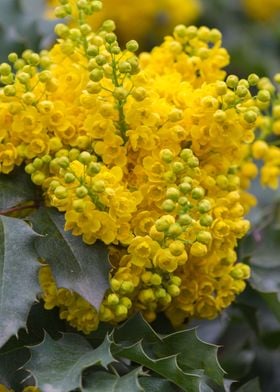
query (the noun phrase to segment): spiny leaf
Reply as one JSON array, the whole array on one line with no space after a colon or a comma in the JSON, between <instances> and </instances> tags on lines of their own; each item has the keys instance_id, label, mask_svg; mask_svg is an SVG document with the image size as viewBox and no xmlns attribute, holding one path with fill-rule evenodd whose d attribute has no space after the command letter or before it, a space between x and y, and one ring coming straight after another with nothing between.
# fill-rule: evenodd
<instances>
[{"instance_id":1,"label":"spiny leaf","mask_svg":"<svg viewBox=\"0 0 280 392\"><path fill-rule=\"evenodd\" d=\"M184 330L168 335L162 339L162 344L158 346L158 351L163 355L173 355L178 353L177 360L180 367L186 371L198 369L203 369L206 375L218 384L222 385L224 372L218 362L217 355L218 346L204 342L197 337L196 330L192 329L193 330Z\"/></svg>"},{"instance_id":2,"label":"spiny leaf","mask_svg":"<svg viewBox=\"0 0 280 392\"><path fill-rule=\"evenodd\" d=\"M129 347L122 347L121 345L113 344L112 345L111 349L114 356L123 357L142 365L152 370L156 373L169 380L178 386L182 388L183 391L190 392L198 392L200 387L200 376L197 374L185 373L179 368L177 360L176 355L171 356L158 359L153 359L146 354L142 346L142 342L139 342Z\"/></svg>"},{"instance_id":3,"label":"spiny leaf","mask_svg":"<svg viewBox=\"0 0 280 392\"><path fill-rule=\"evenodd\" d=\"M243 256L250 256L250 263L252 274L250 281L251 286L256 290L260 292L262 296L276 317L280 320L280 261L279 257L280 245L280 231L278 219L279 211L279 206L274 209L274 221L270 223L270 225L264 228L255 230L252 235L243 242Z\"/></svg>"},{"instance_id":4,"label":"spiny leaf","mask_svg":"<svg viewBox=\"0 0 280 392\"><path fill-rule=\"evenodd\" d=\"M141 372L141 367L132 371L121 377L120 376L100 371L94 371L86 378L82 392L126 392L143 392L145 391L139 383L138 377Z\"/></svg>"},{"instance_id":5,"label":"spiny leaf","mask_svg":"<svg viewBox=\"0 0 280 392\"><path fill-rule=\"evenodd\" d=\"M172 383L165 379L161 378L154 377L148 376L150 377L142 377L139 379L140 383L143 388L145 392L178 392L178 388Z\"/></svg>"},{"instance_id":6,"label":"spiny leaf","mask_svg":"<svg viewBox=\"0 0 280 392\"><path fill-rule=\"evenodd\" d=\"M129 319L120 327L114 330L114 340L119 343L126 346L131 345L141 340L146 344L153 343L157 343L162 344L162 339L160 335L156 333L149 323L147 323L140 313L136 313L133 317Z\"/></svg>"},{"instance_id":7,"label":"spiny leaf","mask_svg":"<svg viewBox=\"0 0 280 392\"><path fill-rule=\"evenodd\" d=\"M218 384L223 384L223 375L224 373L217 360L217 346L203 342L198 338L194 329L190 330L184 330L164 336L158 335L148 323L143 318L140 313L129 320L119 328L114 331L113 337L115 342L125 347L130 346L140 341L146 354L150 354L159 358L175 356L179 366L182 370L188 373L198 369L202 369L206 375Z\"/></svg>"},{"instance_id":8,"label":"spiny leaf","mask_svg":"<svg viewBox=\"0 0 280 392\"><path fill-rule=\"evenodd\" d=\"M0 187L1 191L0 196L0 210L4 210L13 207L22 202L31 200L35 200L35 187L32 183L29 176L25 173L22 167L16 169L8 175L0 174Z\"/></svg>"},{"instance_id":9,"label":"spiny leaf","mask_svg":"<svg viewBox=\"0 0 280 392\"><path fill-rule=\"evenodd\" d=\"M29 350L26 348L21 348L1 353L0 354L0 384L4 385L8 388L14 388L19 387L19 383L24 377L22 373L17 370L24 365L23 364L29 359Z\"/></svg>"},{"instance_id":10,"label":"spiny leaf","mask_svg":"<svg viewBox=\"0 0 280 392\"><path fill-rule=\"evenodd\" d=\"M259 380L260 379L256 378L249 381L236 390L236 392L261 392L261 390Z\"/></svg>"},{"instance_id":11,"label":"spiny leaf","mask_svg":"<svg viewBox=\"0 0 280 392\"><path fill-rule=\"evenodd\" d=\"M83 370L89 367L97 364L106 367L114 360L110 352L109 347L110 343L107 337L102 344L97 349L93 350L85 338L77 334L65 334L62 338L56 341L46 335L43 342L36 346L30 347L31 355L30 361L26 363L24 367L34 376L38 386L42 392L69 392L76 388L81 387Z\"/></svg>"},{"instance_id":12,"label":"spiny leaf","mask_svg":"<svg viewBox=\"0 0 280 392\"><path fill-rule=\"evenodd\" d=\"M36 298L37 293L40 291L37 279L39 264L37 261L37 254L34 248L34 240L40 237L23 220L0 216L0 347L13 335L17 333L18 329L25 326L28 313L32 304Z\"/></svg>"},{"instance_id":13,"label":"spiny leaf","mask_svg":"<svg viewBox=\"0 0 280 392\"><path fill-rule=\"evenodd\" d=\"M31 218L32 222L36 230L45 236L40 237L36 242L36 247L39 255L49 263L56 280L58 287L63 287L77 292L82 296L97 309L98 309L103 298L104 294L108 287L108 280L109 266L106 246L99 242L90 246L84 244L81 238L73 236L71 233L64 230L64 215L53 209L41 208Z\"/></svg>"}]
</instances>

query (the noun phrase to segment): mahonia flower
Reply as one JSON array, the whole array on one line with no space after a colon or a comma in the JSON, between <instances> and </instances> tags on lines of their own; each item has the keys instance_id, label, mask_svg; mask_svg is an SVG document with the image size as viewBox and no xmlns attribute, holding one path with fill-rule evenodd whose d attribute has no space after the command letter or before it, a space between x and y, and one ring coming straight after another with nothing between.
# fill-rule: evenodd
<instances>
[{"instance_id":1,"label":"mahonia flower","mask_svg":"<svg viewBox=\"0 0 280 392\"><path fill-rule=\"evenodd\" d=\"M90 25L96 30L105 19L110 19L114 20L117 26L117 34L120 42L125 42L133 37L144 46L150 46L155 43L160 41L164 35L171 32L174 27L179 23L189 24L196 20L201 11L201 5L199 0L156 0L152 1L146 0L139 2L135 0L103 0L103 8L99 15L89 18ZM48 8L47 17L53 17L53 8L59 4L59 0L47 0ZM141 20L141 23L135 23L136 20ZM74 0L68 1L72 5Z\"/></svg>"},{"instance_id":2,"label":"mahonia flower","mask_svg":"<svg viewBox=\"0 0 280 392\"><path fill-rule=\"evenodd\" d=\"M25 387L22 391L23 392L40 392L40 391L37 387L31 386L27 386L29 387ZM14 392L14 390L12 389L8 389L5 385L1 384L0 385L0 392Z\"/></svg>"},{"instance_id":3,"label":"mahonia flower","mask_svg":"<svg viewBox=\"0 0 280 392\"><path fill-rule=\"evenodd\" d=\"M12 53L9 57L12 66L7 63L0 65L1 82L5 84L0 93L1 130L0 171L8 174L15 165L26 164L25 169L35 184L42 187L47 207L55 207L65 215L65 229L82 237L84 242L92 246L99 239L109 247L111 267L109 279L110 288L106 292L100 308L96 309L78 294L57 286L50 267L44 265L39 276L46 308L60 307L60 317L87 334L97 328L99 321L118 323L139 310L148 321L154 321L158 312L164 312L177 327L190 317L213 319L245 289L245 281L250 275L250 268L238 260L235 250L238 242L249 230L251 224L244 217L256 200L247 192L251 182L259 174L255 159L263 161L261 180L264 185L277 186L279 151L276 146L268 146L264 140L255 140L257 127L266 131L264 116L260 112L269 107L273 88L268 80L261 80L253 73L245 80L226 73L223 68L229 63L229 55L221 45L221 33L216 29L178 25L171 36L167 36L161 45L137 57L138 43L131 39L122 51L114 34L115 24L108 19L96 33L86 21L86 17L102 7L98 0L81 1L71 6L63 0L58 10L61 17L69 15L79 20L76 27L58 23L55 30L60 39L51 49L38 54L25 50L21 59ZM256 93L252 96L251 85Z\"/></svg>"}]
</instances>

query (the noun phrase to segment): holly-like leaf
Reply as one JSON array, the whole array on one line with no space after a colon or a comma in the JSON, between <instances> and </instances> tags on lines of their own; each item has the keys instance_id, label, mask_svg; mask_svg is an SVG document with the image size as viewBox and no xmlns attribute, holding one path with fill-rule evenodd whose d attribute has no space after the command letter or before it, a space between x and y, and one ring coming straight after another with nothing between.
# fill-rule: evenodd
<instances>
[{"instance_id":1,"label":"holly-like leaf","mask_svg":"<svg viewBox=\"0 0 280 392\"><path fill-rule=\"evenodd\" d=\"M251 286L256 290L259 291L271 310L280 322L280 260L279 256L280 248L280 242L279 213L279 207L276 206L273 213L272 220L269 225L270 226L255 229L252 234L247 240L243 242L242 251L242 256L249 256L250 263L252 274L250 281Z\"/></svg>"},{"instance_id":2,"label":"holly-like leaf","mask_svg":"<svg viewBox=\"0 0 280 392\"><path fill-rule=\"evenodd\" d=\"M29 310L39 291L38 279L37 279L39 264L37 261L37 254L34 248L34 240L41 236L36 233L23 220L2 216L0 216L0 347L13 335L15 335L20 328L25 326Z\"/></svg>"},{"instance_id":3,"label":"holly-like leaf","mask_svg":"<svg viewBox=\"0 0 280 392\"><path fill-rule=\"evenodd\" d=\"M94 365L100 365L106 368L114 359L109 351L110 342L108 338L96 349L93 350L85 338L77 334L65 334L62 338L56 341L46 335L42 343L36 346L30 347L31 355L31 359L25 364L24 368L30 372L35 379L38 386L42 392L69 392L76 388L82 387L82 373L84 369Z\"/></svg>"},{"instance_id":4,"label":"holly-like leaf","mask_svg":"<svg viewBox=\"0 0 280 392\"><path fill-rule=\"evenodd\" d=\"M18 371L29 358L29 350L26 348L20 348L2 353L0 353L0 385L2 384L9 388L17 388L24 377L22 371L18 372Z\"/></svg>"},{"instance_id":5,"label":"holly-like leaf","mask_svg":"<svg viewBox=\"0 0 280 392\"><path fill-rule=\"evenodd\" d=\"M112 374L107 372L99 371L94 371L89 375L87 377L84 383L84 387L82 388L82 392L122 392L126 391L131 392L144 392L144 390L140 384L138 378L141 373L141 367L132 371L121 377L116 374Z\"/></svg>"},{"instance_id":6,"label":"holly-like leaf","mask_svg":"<svg viewBox=\"0 0 280 392\"><path fill-rule=\"evenodd\" d=\"M178 386L184 391L189 392L198 392L200 387L200 376L197 374L186 373L182 371L178 365L177 359L177 355L155 359L151 358L144 350L141 341L129 347L122 347L119 345L112 345L112 352L114 356L118 356L123 357L142 365L174 383Z\"/></svg>"},{"instance_id":7,"label":"holly-like leaf","mask_svg":"<svg viewBox=\"0 0 280 392\"><path fill-rule=\"evenodd\" d=\"M179 366L182 370L188 373L198 369L202 369L206 375L218 384L222 385L224 372L219 364L217 357L218 346L206 343L199 339L195 329L184 330L164 336L157 334L153 329L143 318L139 313L114 332L114 340L126 347L135 343L142 341L143 348L146 353L152 352L159 358L175 356Z\"/></svg>"},{"instance_id":8,"label":"holly-like leaf","mask_svg":"<svg viewBox=\"0 0 280 392\"><path fill-rule=\"evenodd\" d=\"M260 384L258 378L256 378L249 381L236 390L236 392L261 392Z\"/></svg>"},{"instance_id":9,"label":"holly-like leaf","mask_svg":"<svg viewBox=\"0 0 280 392\"><path fill-rule=\"evenodd\" d=\"M22 167L16 168L13 172L8 175L0 174L0 190L1 188L0 197L0 210L5 210L15 206L20 203L32 200L35 200L35 186L31 181L29 176L25 173Z\"/></svg>"},{"instance_id":10,"label":"holly-like leaf","mask_svg":"<svg viewBox=\"0 0 280 392\"><path fill-rule=\"evenodd\" d=\"M108 281L109 265L106 246L100 242L90 246L83 243L81 237L75 237L71 233L64 230L64 215L53 209L41 208L30 218L36 230L44 236L37 239L36 246L39 255L47 261L50 265L58 286L75 291L82 296L98 310L104 294L108 287Z\"/></svg>"},{"instance_id":11,"label":"holly-like leaf","mask_svg":"<svg viewBox=\"0 0 280 392\"><path fill-rule=\"evenodd\" d=\"M158 346L159 353L166 356L178 354L177 359L179 365L183 370L188 371L202 368L207 376L218 384L223 385L223 380L224 372L219 363L217 357L218 346L204 342L198 338L195 328L190 330L184 330L168 335L162 339L162 344Z\"/></svg>"},{"instance_id":12,"label":"holly-like leaf","mask_svg":"<svg viewBox=\"0 0 280 392\"><path fill-rule=\"evenodd\" d=\"M145 392L151 392L149 391L158 392L178 392L178 388L172 383L167 380L162 378L154 377L148 376L150 377L141 377L139 380L142 387Z\"/></svg>"}]
</instances>

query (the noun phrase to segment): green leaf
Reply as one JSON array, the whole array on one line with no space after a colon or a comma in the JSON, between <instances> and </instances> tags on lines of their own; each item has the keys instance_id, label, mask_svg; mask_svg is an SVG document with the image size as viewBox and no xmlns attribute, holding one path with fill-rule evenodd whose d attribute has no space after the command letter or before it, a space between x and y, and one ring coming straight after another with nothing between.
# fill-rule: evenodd
<instances>
[{"instance_id":1,"label":"green leaf","mask_svg":"<svg viewBox=\"0 0 280 392\"><path fill-rule=\"evenodd\" d=\"M36 246L39 255L47 261L50 265L58 286L75 291L82 296L97 309L98 309L108 287L109 264L106 246L100 242L90 246L83 243L81 237L75 237L71 233L64 230L64 215L53 209L41 208L30 218L36 230L44 236L37 239Z\"/></svg>"},{"instance_id":2,"label":"green leaf","mask_svg":"<svg viewBox=\"0 0 280 392\"><path fill-rule=\"evenodd\" d=\"M26 320L31 306L34 301L39 290L37 279L39 264L37 261L37 254L34 248L34 240L40 237L23 220L0 216L0 347L13 335L17 333L18 329L25 326Z\"/></svg>"},{"instance_id":3,"label":"green leaf","mask_svg":"<svg viewBox=\"0 0 280 392\"><path fill-rule=\"evenodd\" d=\"M112 352L114 356L118 356L126 358L143 366L154 371L156 373L172 382L182 388L183 391L190 392L195 392L199 391L200 378L198 374L192 374L183 372L182 369L179 368L177 360L176 355L157 359L150 358L143 349L142 342L139 342L129 347L122 347L119 345L112 345Z\"/></svg>"},{"instance_id":4,"label":"green leaf","mask_svg":"<svg viewBox=\"0 0 280 392\"><path fill-rule=\"evenodd\" d=\"M144 390L140 384L138 378L141 373L141 367L132 371L121 377L115 374L108 373L101 371L94 371L86 378L82 392L126 392L144 392Z\"/></svg>"},{"instance_id":5,"label":"green leaf","mask_svg":"<svg viewBox=\"0 0 280 392\"><path fill-rule=\"evenodd\" d=\"M139 380L141 385L143 388L145 392L177 392L178 388L173 384L167 380L162 378L152 377L141 377Z\"/></svg>"},{"instance_id":6,"label":"green leaf","mask_svg":"<svg viewBox=\"0 0 280 392\"><path fill-rule=\"evenodd\" d=\"M262 392L261 388L260 387L259 379L257 378L256 378L249 381L236 390L236 392Z\"/></svg>"},{"instance_id":7,"label":"green leaf","mask_svg":"<svg viewBox=\"0 0 280 392\"><path fill-rule=\"evenodd\" d=\"M279 259L280 245L279 206L276 206L271 214L271 220L268 226L260 228L256 228L250 237L243 241L242 248L242 257L250 256L249 257L252 274L250 279L250 283L253 288L258 291L266 302L270 309L278 319L280 322L280 257Z\"/></svg>"},{"instance_id":8,"label":"green leaf","mask_svg":"<svg viewBox=\"0 0 280 392\"><path fill-rule=\"evenodd\" d=\"M190 392L195 392L199 391L200 377L198 374L185 373L179 368L177 360L176 355L162 358L158 359L153 359L147 355L142 346L142 342L138 342L132 346L124 348L119 345L112 345L112 351L113 355L123 357L142 365L174 383L178 386L182 388L183 391Z\"/></svg>"},{"instance_id":9,"label":"green leaf","mask_svg":"<svg viewBox=\"0 0 280 392\"><path fill-rule=\"evenodd\" d=\"M279 292L277 293L260 293L262 298L264 299L267 304L269 308L273 313L279 322L280 322L280 304L279 300L280 300Z\"/></svg>"},{"instance_id":10,"label":"green leaf","mask_svg":"<svg viewBox=\"0 0 280 392\"><path fill-rule=\"evenodd\" d=\"M8 388L17 388L24 377L24 376L21 370L19 373L18 369L22 367L25 362L29 359L29 350L26 348L19 348L19 349L8 351L0 354L0 384L4 385Z\"/></svg>"},{"instance_id":11,"label":"green leaf","mask_svg":"<svg viewBox=\"0 0 280 392\"><path fill-rule=\"evenodd\" d=\"M34 185L31 181L29 176L25 173L22 167L20 168L16 168L13 172L8 175L0 174L0 187L1 191L0 196L0 210L4 210L13 207L22 202L33 200L35 200L35 191L36 189Z\"/></svg>"},{"instance_id":12,"label":"green leaf","mask_svg":"<svg viewBox=\"0 0 280 392\"><path fill-rule=\"evenodd\" d=\"M125 357L147 366L146 358L143 355L154 357L158 360L168 358L167 363L170 359L170 370L173 365L175 373L180 369L179 373L182 377L184 372L194 381L194 374L200 374L202 370L206 375L218 384L222 385L224 373L217 360L217 346L203 342L198 338L194 329L188 330L184 330L163 336L158 335L139 313L113 332L113 340L124 347L129 347L129 353L125 352ZM155 367L151 367L152 370L174 382L173 380L164 375L162 369L155 370ZM132 358L134 348L136 356ZM124 351L123 353L117 355L124 355ZM169 369L166 369L169 375ZM137 355L138 361L136 360Z\"/></svg>"},{"instance_id":13,"label":"green leaf","mask_svg":"<svg viewBox=\"0 0 280 392\"><path fill-rule=\"evenodd\" d=\"M223 380L224 372L219 363L217 357L218 346L204 342L198 338L195 328L190 330L183 330L169 335L163 338L161 344L158 349L162 356L173 355L178 353L177 360L180 367L186 371L198 369L203 369L207 376L218 384L223 385Z\"/></svg>"},{"instance_id":14,"label":"green leaf","mask_svg":"<svg viewBox=\"0 0 280 392\"><path fill-rule=\"evenodd\" d=\"M213 345L207 344L198 339L194 330L189 330L178 332L164 336L158 335L146 321L140 315L136 315L114 331L112 335L113 344L111 349L114 357L123 357L144 366L188 392L199 391L203 388L209 390L202 376L206 375L210 377L218 383L222 384L223 378L223 372L218 363L217 358L217 347Z\"/></svg>"},{"instance_id":15,"label":"green leaf","mask_svg":"<svg viewBox=\"0 0 280 392\"><path fill-rule=\"evenodd\" d=\"M100 365L106 368L114 359L110 352L109 347L110 343L107 337L102 344L97 349L93 350L85 338L77 334L65 334L62 338L56 341L52 339L47 335L42 343L36 346L30 347L31 355L31 359L25 364L24 368L30 372L34 377L38 386L42 392L48 392L52 391L59 392L68 392L74 389L82 386L82 373L84 369L94 365Z\"/></svg>"}]
</instances>

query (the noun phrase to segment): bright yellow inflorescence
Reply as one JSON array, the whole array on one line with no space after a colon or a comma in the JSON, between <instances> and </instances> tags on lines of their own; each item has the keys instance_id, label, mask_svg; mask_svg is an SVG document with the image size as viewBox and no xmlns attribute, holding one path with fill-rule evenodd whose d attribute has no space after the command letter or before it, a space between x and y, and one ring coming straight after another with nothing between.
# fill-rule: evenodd
<instances>
[{"instance_id":1,"label":"bright yellow inflorescence","mask_svg":"<svg viewBox=\"0 0 280 392\"><path fill-rule=\"evenodd\" d=\"M123 51L119 48L112 21L105 21L97 33L86 22L86 17L101 8L102 2L94 0L79 0L75 9L65 0L61 0L60 16L79 15L76 28L59 23L54 30L60 38L52 49L38 54L26 50L20 59L13 52L9 57L10 63L0 65L1 80L4 85L0 95L1 130L0 165L1 172L10 173L16 165L24 164L34 183L42 187L47 205L55 207L66 215L65 229L81 237L86 244L93 245L98 239L109 246L111 263L110 286L99 309L95 309L78 294L57 286L48 265L41 268L40 279L46 308L59 307L61 317L86 334L97 328L99 321L118 323L139 310L148 321L154 321L158 312L165 312L174 325L180 325L188 317L215 318L245 287L245 281L250 275L249 266L237 261L235 249L238 240L246 234L250 225L244 216L255 201L246 191L258 171L252 157L264 160L262 182L274 187L277 178L266 165L277 167L278 147L269 147L264 140L255 141L255 127L265 119L259 114L270 105L271 87L252 73L246 80L227 74L223 69L229 62L228 52L221 46L221 33L216 29L176 26L173 36L168 36L162 45L137 57L138 43L130 40ZM253 96L249 90L254 85L257 93Z\"/></svg>"},{"instance_id":2,"label":"bright yellow inflorescence","mask_svg":"<svg viewBox=\"0 0 280 392\"><path fill-rule=\"evenodd\" d=\"M96 30L104 20L111 19L116 22L118 39L123 42L133 37L142 45L146 44L150 45L159 40L166 34L170 33L175 26L180 23L188 24L196 20L201 10L201 5L199 0L144 0L140 1L134 0L103 0L103 8L99 15L89 18L89 24ZM55 6L59 5L59 0L47 0L50 9L49 11L50 17ZM76 0L71 0L69 4L73 4Z\"/></svg>"},{"instance_id":3,"label":"bright yellow inflorescence","mask_svg":"<svg viewBox=\"0 0 280 392\"><path fill-rule=\"evenodd\" d=\"M28 386L30 387L26 387L21 391L24 392L40 392L38 388L33 386ZM5 385L1 384L0 385L0 392L14 392L14 390L12 389L8 389Z\"/></svg>"}]
</instances>

